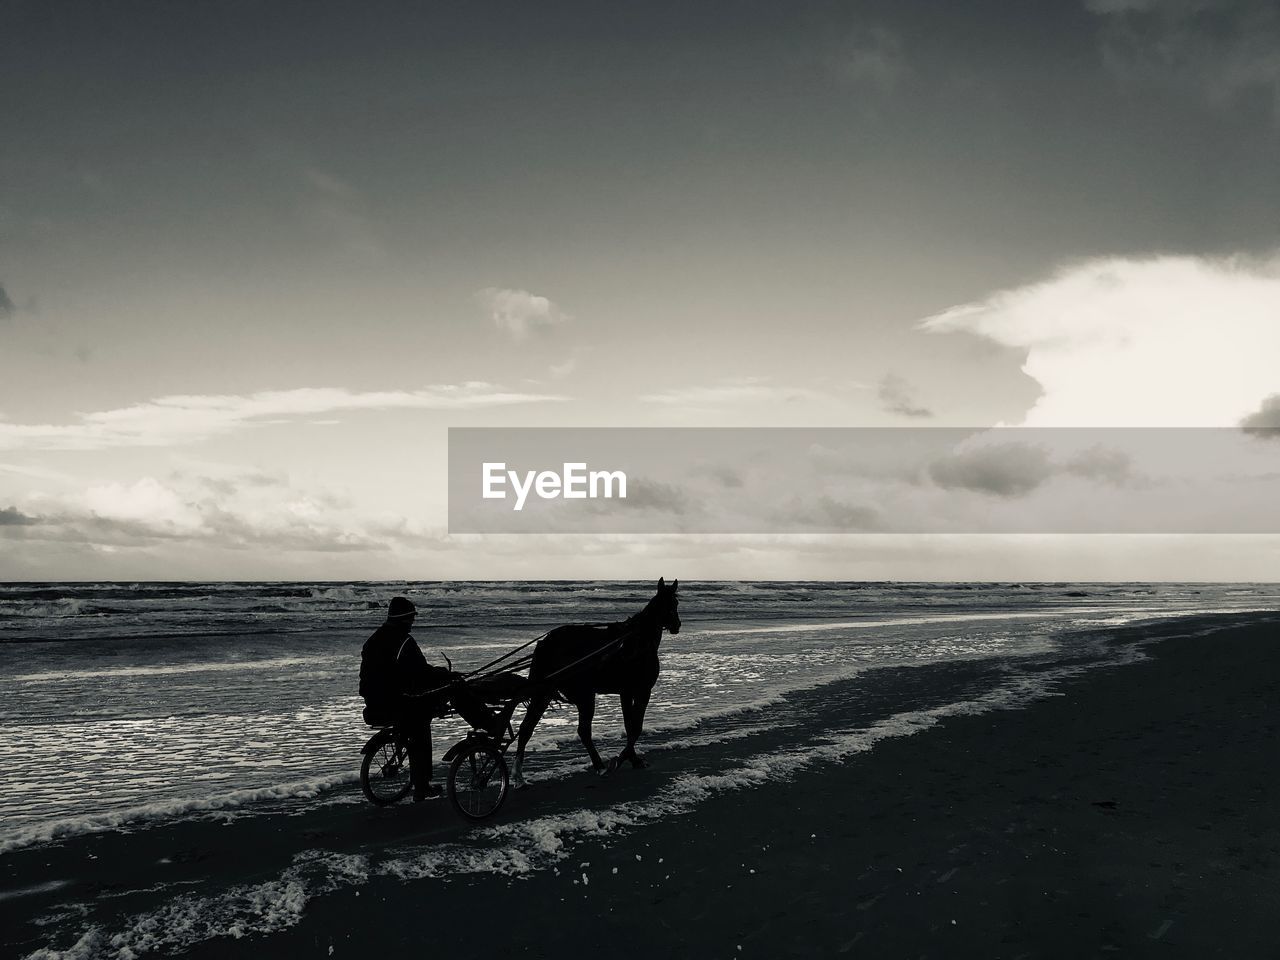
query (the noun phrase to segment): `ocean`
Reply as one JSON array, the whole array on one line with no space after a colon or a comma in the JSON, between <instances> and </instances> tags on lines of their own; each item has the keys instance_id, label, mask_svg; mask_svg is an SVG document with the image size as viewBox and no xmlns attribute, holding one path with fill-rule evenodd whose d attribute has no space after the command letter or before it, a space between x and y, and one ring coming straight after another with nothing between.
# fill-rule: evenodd
<instances>
[{"instance_id":1,"label":"ocean","mask_svg":"<svg viewBox=\"0 0 1280 960\"><path fill-rule=\"evenodd\" d=\"M420 609L414 635L433 661L470 669L562 623L616 621L638 611L654 591L651 582L150 583L0 584L0 852L79 833L131 829L162 818L243 816L362 801L355 783L366 728L356 690L361 642L380 622L390 596L409 595ZM642 747L721 740L760 722L760 708L876 668L998 658L1014 672L1129 622L1197 613L1278 608L1280 586L1248 584L1191 584L687 582L680 586L683 631L661 643L662 674L650 705ZM548 713L533 738L528 769L532 779L569 776L586 762L574 731L576 716L564 707ZM594 729L603 753L616 752L622 729L615 698L602 697ZM437 758L462 729L448 721L436 725Z\"/></svg>"}]
</instances>

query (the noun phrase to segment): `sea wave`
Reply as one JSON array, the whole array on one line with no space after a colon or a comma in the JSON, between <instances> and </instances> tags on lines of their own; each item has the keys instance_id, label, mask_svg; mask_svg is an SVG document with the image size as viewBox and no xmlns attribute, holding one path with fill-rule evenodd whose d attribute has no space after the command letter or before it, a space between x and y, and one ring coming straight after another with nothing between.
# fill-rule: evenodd
<instances>
[{"instance_id":1,"label":"sea wave","mask_svg":"<svg viewBox=\"0 0 1280 960\"><path fill-rule=\"evenodd\" d=\"M358 774L353 773L321 777L253 789L242 789L203 797L175 799L105 813L66 818L24 826L0 837L0 854L73 836L114 830L124 832L144 822L234 809L267 801L315 798L323 792L358 780Z\"/></svg>"},{"instance_id":2,"label":"sea wave","mask_svg":"<svg viewBox=\"0 0 1280 960\"><path fill-rule=\"evenodd\" d=\"M342 889L362 886L378 875L405 880L439 879L466 874L525 875L566 862L585 843L643 829L647 825L690 813L712 797L793 779L807 769L869 751L886 739L908 737L931 729L948 718L1016 708L1055 694L1061 682L1095 667L1136 662L1146 656L1139 646L1113 649L1108 657L1032 673L1012 675L980 695L925 709L900 711L869 725L828 731L821 739L787 749L774 749L737 760L715 770L681 776L647 798L595 809L580 808L475 831L469 842L393 850L384 859L319 850L307 850L277 877L256 885L236 886L210 897L178 897L156 910L133 916L112 932L93 924L65 949L46 947L31 953L26 960L93 960L152 952L176 952L219 938L274 933L297 925L314 899ZM580 864L581 883L590 884L589 864Z\"/></svg>"}]
</instances>

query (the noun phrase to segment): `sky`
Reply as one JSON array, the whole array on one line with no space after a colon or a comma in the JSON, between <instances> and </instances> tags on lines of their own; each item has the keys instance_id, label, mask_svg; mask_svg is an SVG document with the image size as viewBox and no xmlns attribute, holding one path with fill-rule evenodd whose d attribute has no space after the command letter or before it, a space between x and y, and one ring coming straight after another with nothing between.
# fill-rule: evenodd
<instances>
[{"instance_id":1,"label":"sky","mask_svg":"<svg viewBox=\"0 0 1280 960\"><path fill-rule=\"evenodd\" d=\"M1280 542L1275 537L687 536L450 536L446 528L446 439L449 426L1238 426L1280 416L1280 10L1269 0L615 4L58 3L6 0L0 21L0 578L21 580L603 577L955 579L1276 579Z\"/></svg>"}]
</instances>

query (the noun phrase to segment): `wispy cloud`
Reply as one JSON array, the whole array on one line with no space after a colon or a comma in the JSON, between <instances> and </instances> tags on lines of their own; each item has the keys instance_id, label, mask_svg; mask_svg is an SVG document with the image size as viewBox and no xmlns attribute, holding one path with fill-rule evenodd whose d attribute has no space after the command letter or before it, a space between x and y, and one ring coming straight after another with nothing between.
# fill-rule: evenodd
<instances>
[{"instance_id":1,"label":"wispy cloud","mask_svg":"<svg viewBox=\"0 0 1280 960\"><path fill-rule=\"evenodd\" d=\"M675 388L643 395L639 399L643 402L683 408L702 409L761 403L788 402L819 397L819 393L809 388L777 385L765 378L746 377L728 379L712 385Z\"/></svg>"},{"instance_id":2,"label":"wispy cloud","mask_svg":"<svg viewBox=\"0 0 1280 960\"><path fill-rule=\"evenodd\" d=\"M836 79L865 91L887 94L896 89L910 73L910 67L904 54L902 42L898 34L881 25L858 30L848 36L843 45L828 58L827 65L830 72Z\"/></svg>"},{"instance_id":3,"label":"wispy cloud","mask_svg":"<svg viewBox=\"0 0 1280 960\"><path fill-rule=\"evenodd\" d=\"M402 409L465 410L565 400L557 395L507 391L494 385L478 381L459 384L434 385L412 391L353 391L342 388L306 388L239 395L178 395L162 397L127 407L80 414L76 422L68 424L21 424L0 422L0 449L55 449L82 450L126 446L161 446L189 442L253 426L339 412Z\"/></svg>"},{"instance_id":4,"label":"wispy cloud","mask_svg":"<svg viewBox=\"0 0 1280 960\"><path fill-rule=\"evenodd\" d=\"M883 529L885 525L882 517L876 508L857 503L851 503L826 494L813 497L792 496L772 512L772 519L782 529L815 529L829 531L871 532Z\"/></svg>"},{"instance_id":5,"label":"wispy cloud","mask_svg":"<svg viewBox=\"0 0 1280 960\"><path fill-rule=\"evenodd\" d=\"M365 257L381 257L387 251L368 212L360 191L336 175L314 168L302 170L303 195L301 201L301 213L319 229L353 252Z\"/></svg>"},{"instance_id":6,"label":"wispy cloud","mask_svg":"<svg viewBox=\"0 0 1280 960\"><path fill-rule=\"evenodd\" d=\"M887 412L911 418L929 418L935 416L932 410L918 403L915 397L915 390L905 378L895 374L887 374L879 383L877 392L882 408Z\"/></svg>"},{"instance_id":7,"label":"wispy cloud","mask_svg":"<svg viewBox=\"0 0 1280 960\"><path fill-rule=\"evenodd\" d=\"M406 543L419 544L432 535L405 518L363 515L344 499L323 489L299 488L280 476L268 478L252 470L225 473L213 483L207 477L179 472L163 479L146 475L132 482L97 484L63 496L33 498L30 506L0 509L0 538L29 542L54 542L112 548L153 548L177 543L227 549L267 547L277 550L316 552L384 551Z\"/></svg>"},{"instance_id":8,"label":"wispy cloud","mask_svg":"<svg viewBox=\"0 0 1280 960\"><path fill-rule=\"evenodd\" d=\"M553 380L562 380L572 375L578 368L581 362L590 352L591 348L579 345L566 355L560 362L551 364L548 369L549 376Z\"/></svg>"},{"instance_id":9,"label":"wispy cloud","mask_svg":"<svg viewBox=\"0 0 1280 960\"><path fill-rule=\"evenodd\" d=\"M537 295L525 290L489 287L479 291L476 296L490 322L498 329L515 339L522 340L536 333L543 332L560 325L571 319L559 306L545 296Z\"/></svg>"},{"instance_id":10,"label":"wispy cloud","mask_svg":"<svg viewBox=\"0 0 1280 960\"><path fill-rule=\"evenodd\" d=\"M1103 49L1108 65L1125 81L1181 86L1213 106L1226 106L1249 94L1260 94L1269 100L1274 119L1280 123L1280 8L1271 0L1085 0L1086 8L1103 19Z\"/></svg>"},{"instance_id":11,"label":"wispy cloud","mask_svg":"<svg viewBox=\"0 0 1280 960\"><path fill-rule=\"evenodd\" d=\"M16 308L3 286L0 284L0 321L6 321L12 318L16 312Z\"/></svg>"}]
</instances>

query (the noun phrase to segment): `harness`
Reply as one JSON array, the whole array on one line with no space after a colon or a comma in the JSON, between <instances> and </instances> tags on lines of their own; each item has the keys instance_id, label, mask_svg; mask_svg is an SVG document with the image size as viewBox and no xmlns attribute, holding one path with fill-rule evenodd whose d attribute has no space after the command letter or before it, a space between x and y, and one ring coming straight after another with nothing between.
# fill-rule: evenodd
<instances>
[{"instance_id":1,"label":"harness","mask_svg":"<svg viewBox=\"0 0 1280 960\"><path fill-rule=\"evenodd\" d=\"M508 652L484 665L457 678L442 686L421 693L405 695L412 697L424 697L443 692L469 680L482 678L493 672L492 668L505 661L509 658L546 638L553 631L548 631L542 635ZM633 626L611 641L549 674L539 682L545 683L588 660L604 656L628 638L640 630L640 626ZM507 665L506 669L513 670L532 662L534 656L530 655ZM645 616L647 609L622 622L623 626L639 620Z\"/></svg>"}]
</instances>

